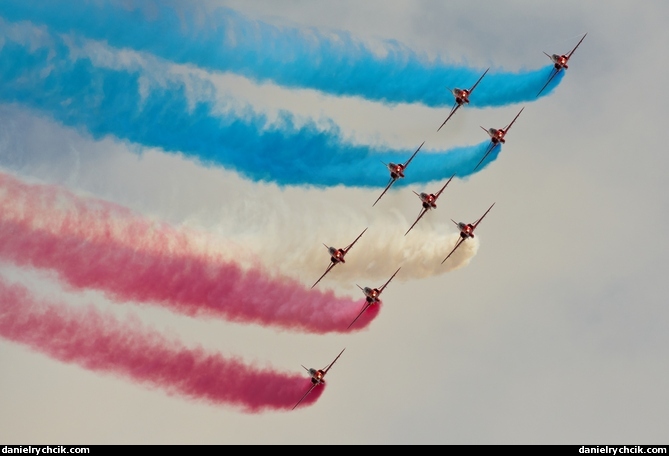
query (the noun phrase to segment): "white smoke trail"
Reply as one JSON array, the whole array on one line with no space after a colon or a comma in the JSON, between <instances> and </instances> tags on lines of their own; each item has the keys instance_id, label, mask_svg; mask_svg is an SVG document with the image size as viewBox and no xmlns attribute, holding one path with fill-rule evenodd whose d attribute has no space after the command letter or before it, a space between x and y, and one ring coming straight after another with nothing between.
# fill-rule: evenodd
<instances>
[{"instance_id":1,"label":"white smoke trail","mask_svg":"<svg viewBox=\"0 0 669 456\"><path fill-rule=\"evenodd\" d=\"M337 196L322 190L285 189L243 181L230 173L207 169L158 152L140 159L132 154L115 152L111 158L112 166L101 166L87 154L80 155L79 174L76 187L95 188L97 193L123 204L132 201L133 210L152 213L147 218L147 225L168 219L179 228L174 230L174 239L157 239L153 246L143 245L144 249L186 249L195 253L211 253L234 259L242 265L253 265L260 257L266 268L298 279L307 285L313 284L329 263L329 256L322 243L344 248L367 226L367 231L347 256L346 264L336 266L322 282L379 286L401 265L403 271L396 277L398 281L438 275L467 264L477 252L478 240L467 241L446 264L440 264L458 239L456 227L441 223L432 223L430 216L437 216L440 208L427 214L408 236L403 235L411 222L397 212L390 214L366 207L374 195L369 191L341 190L345 195ZM5 184L0 190L3 219L20 219L23 207L28 205L44 214L44 220L67 220L77 203L76 199L63 194L54 199L22 200L20 194L10 193ZM137 220L135 216L120 209L109 214L99 229L104 230L112 228L110 235L127 236L126 222ZM87 220L86 231L94 229L97 220ZM342 196L357 198L349 205L341 202ZM128 158L136 162L130 167L126 166ZM155 169L161 170L160 175L155 175Z\"/></svg>"}]
</instances>

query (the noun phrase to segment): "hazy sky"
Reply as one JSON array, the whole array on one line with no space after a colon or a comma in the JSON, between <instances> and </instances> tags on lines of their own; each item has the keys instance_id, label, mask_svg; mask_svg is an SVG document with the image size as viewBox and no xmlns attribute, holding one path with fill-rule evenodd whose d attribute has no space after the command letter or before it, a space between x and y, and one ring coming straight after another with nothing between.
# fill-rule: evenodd
<instances>
[{"instance_id":1,"label":"hazy sky","mask_svg":"<svg viewBox=\"0 0 669 456\"><path fill-rule=\"evenodd\" d=\"M100 291L70 289L47 271L0 262L2 280L25 285L35 297L76 307L90 304L121 319L131 318L184 344L308 378L300 365L321 368L347 347L327 377L328 384L317 402L296 410L247 413L232 406L209 403L53 359L19 344L0 338L0 441L7 444L532 444L665 444L669 425L667 271L669 203L663 132L669 99L664 87L668 5L661 1L629 2L343 1L211 1L207 7L226 6L249 18L283 27L312 27L324 34L342 31L378 50L390 39L426 56L465 66L477 74L526 72L548 67L547 53L566 53L587 33L559 86L539 100L492 108L464 107L437 133L450 108L401 103L391 104L255 82L237 75L165 61L140 50L122 50L98 41L83 48L104 67L147 65L157 82L166 67L175 75L194 74L212 85L189 84L191 100L211 95L221 114L259 112L274 122L283 110L293 113L297 124L337 125L346 142L411 152L424 140L427 153L480 144L487 138L479 127L503 127L525 106L497 159L467 179L455 179L440 198L438 210L428 213L406 239L402 236L418 214L420 204L412 191L437 191L446 180L392 189L373 209L371 205L383 188L277 186L255 183L222 166L110 136L95 136L26 104L0 101L0 172L33 184L59 184L82 196L114 202L153 222L166 222L176 230L197 230L204 246L248 264L256 263L310 287L328 264L322 243L344 246L367 226L372 227L351 252L351 263L339 266L318 286L356 300L362 296L354 284L380 286L399 265L404 268L384 292L380 313L364 330L349 334L313 334L203 317L190 317L138 302L116 303ZM478 238L452 267L438 267L457 235L451 220L471 222L495 202L495 206L477 230ZM65 34L76 43L77 33Z\"/></svg>"}]
</instances>

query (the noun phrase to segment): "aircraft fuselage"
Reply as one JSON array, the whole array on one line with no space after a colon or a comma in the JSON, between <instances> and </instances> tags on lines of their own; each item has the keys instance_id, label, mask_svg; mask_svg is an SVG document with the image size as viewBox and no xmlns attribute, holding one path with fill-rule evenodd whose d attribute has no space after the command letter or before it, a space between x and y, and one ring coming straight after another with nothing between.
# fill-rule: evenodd
<instances>
[{"instance_id":1,"label":"aircraft fuselage","mask_svg":"<svg viewBox=\"0 0 669 456\"><path fill-rule=\"evenodd\" d=\"M500 143L505 143L505 138L504 140L505 132L503 129L499 129L491 128L487 131L491 137L491 141L495 144Z\"/></svg>"},{"instance_id":2,"label":"aircraft fuselage","mask_svg":"<svg viewBox=\"0 0 669 456\"><path fill-rule=\"evenodd\" d=\"M420 200L421 198L423 208L427 209L432 208L436 208L436 198L434 194L430 194L422 193L420 195Z\"/></svg>"},{"instance_id":3,"label":"aircraft fuselage","mask_svg":"<svg viewBox=\"0 0 669 456\"><path fill-rule=\"evenodd\" d=\"M405 177L403 172L404 170L404 166L400 164L389 163L388 168L390 172L391 178L396 179Z\"/></svg>"},{"instance_id":4,"label":"aircraft fuselage","mask_svg":"<svg viewBox=\"0 0 669 456\"><path fill-rule=\"evenodd\" d=\"M363 291L366 297L367 302L372 303L377 302L379 301L378 297L380 293L378 289L372 289L368 287L364 287Z\"/></svg>"},{"instance_id":5,"label":"aircraft fuselage","mask_svg":"<svg viewBox=\"0 0 669 456\"><path fill-rule=\"evenodd\" d=\"M455 97L456 103L460 105L469 103L469 97L468 99L470 92L466 89L457 89L457 88L453 90L453 93Z\"/></svg>"},{"instance_id":6,"label":"aircraft fuselage","mask_svg":"<svg viewBox=\"0 0 669 456\"><path fill-rule=\"evenodd\" d=\"M560 55L554 54L550 57L554 63L555 68L559 70L563 68L567 69L568 67L567 63L569 58L565 55Z\"/></svg>"},{"instance_id":7,"label":"aircraft fuselage","mask_svg":"<svg viewBox=\"0 0 669 456\"><path fill-rule=\"evenodd\" d=\"M472 224L468 224L460 223L458 224L460 231L460 236L463 238L471 238L475 237L473 232L474 228Z\"/></svg>"},{"instance_id":8,"label":"aircraft fuselage","mask_svg":"<svg viewBox=\"0 0 669 456\"><path fill-rule=\"evenodd\" d=\"M311 376L311 380L312 384L319 384L324 383L324 373L321 369L317 370L312 368L308 370Z\"/></svg>"},{"instance_id":9,"label":"aircraft fuselage","mask_svg":"<svg viewBox=\"0 0 669 456\"><path fill-rule=\"evenodd\" d=\"M343 249L335 249L334 247L330 247L329 252L331 256L331 261L334 263L345 263L344 254L344 253Z\"/></svg>"}]
</instances>

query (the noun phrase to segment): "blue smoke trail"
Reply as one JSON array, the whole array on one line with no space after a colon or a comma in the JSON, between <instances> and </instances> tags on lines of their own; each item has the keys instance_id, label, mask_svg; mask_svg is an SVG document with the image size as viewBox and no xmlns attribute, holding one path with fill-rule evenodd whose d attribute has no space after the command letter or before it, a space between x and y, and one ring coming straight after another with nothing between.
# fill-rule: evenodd
<instances>
[{"instance_id":1,"label":"blue smoke trail","mask_svg":"<svg viewBox=\"0 0 669 456\"><path fill-rule=\"evenodd\" d=\"M387 103L420 103L432 107L452 106L454 98L446 88L470 88L484 71L460 67L422 56L394 41L383 43L388 55L382 56L344 32L326 35L313 28L298 29L282 28L249 19L230 9L218 8L213 11L187 3L142 1L133 7L126 2L93 2L81 0L2 0L0 4L0 14L12 22L25 20L44 25L60 33L75 32L114 46L148 52L173 62L194 65L207 70L237 73L257 82L273 81L280 85L292 88L311 88L337 96L356 96ZM471 107L489 107L536 100L536 95L548 78L553 65L538 70L513 73L491 70L480 83L470 103ZM551 83L551 88L560 83L561 75ZM542 96L551 92L549 87Z\"/></svg>"},{"instance_id":2,"label":"blue smoke trail","mask_svg":"<svg viewBox=\"0 0 669 456\"><path fill-rule=\"evenodd\" d=\"M88 57L73 53L62 38L52 36L46 45L34 42L24 43L0 32L0 101L22 104L38 111L47 113L63 124L83 130L97 139L109 135L143 145L185 154L206 163L228 167L253 180L275 182L281 185L294 185L378 187L385 186L389 177L380 160L403 163L414 150L395 150L387 152L364 145L345 144L338 128L334 125L325 131L318 129L313 122L297 129L290 114L283 113L281 123L266 129L266 117L249 112L242 118L229 114L214 114L214 105L209 102L189 103L184 82L169 82L140 93L141 69L123 70L96 67ZM455 173L461 178L470 174L488 145L487 141L476 146L464 147L442 153L422 152L418 154L407 171L407 176L399 185L445 179ZM497 151L489 155L486 164L496 158ZM6 23L0 20L1 30L7 30Z\"/></svg>"}]
</instances>

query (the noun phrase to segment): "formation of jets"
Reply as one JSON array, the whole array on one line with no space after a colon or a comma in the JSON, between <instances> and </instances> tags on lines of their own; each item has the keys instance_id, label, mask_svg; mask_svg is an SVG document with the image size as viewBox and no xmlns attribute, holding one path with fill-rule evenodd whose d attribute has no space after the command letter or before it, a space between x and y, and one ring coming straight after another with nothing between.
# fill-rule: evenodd
<instances>
[{"instance_id":1,"label":"formation of jets","mask_svg":"<svg viewBox=\"0 0 669 456\"><path fill-rule=\"evenodd\" d=\"M346 329L350 329L365 312L372 306L381 303L380 295L399 272L400 266L383 285L377 288L365 287L358 286L365 296L365 300L360 311ZM453 248L444 259L441 264L446 262L464 242L475 237L475 231L481 222L496 204L494 202L483 214L480 218L471 223L457 222L451 219L459 231L459 237ZM498 129L481 127L490 137L490 143L485 153L471 172L476 171L497 145L506 143L505 137L524 109L524 106L506 127ZM443 186L435 193L419 193L413 192L420 199L422 208L417 218L404 235L408 234L428 211L436 208L438 199L455 176L454 173ZM471 103L469 97L488 72L489 67L469 89L449 89L454 97L454 103L446 119L437 130L442 128L461 106ZM390 173L390 180L381 194L371 206L375 206L396 181L405 177L404 173L408 166L423 146L423 141L406 162L399 164L392 163L384 164ZM368 229L364 229L354 241L344 248L339 249L325 245L330 256L330 263L325 271L311 288L315 287L338 263L345 263L345 256ZM562 71L567 69L569 59L584 40L586 33L569 53L560 55L555 54L551 55L544 53L553 61L554 66L547 81L538 93L537 98L556 76ZM322 369L308 369L302 366L308 372L312 385L300 399L293 408L294 409L301 403L314 388L325 383L324 378L329 370L342 354L344 349L329 365Z\"/></svg>"}]
</instances>

